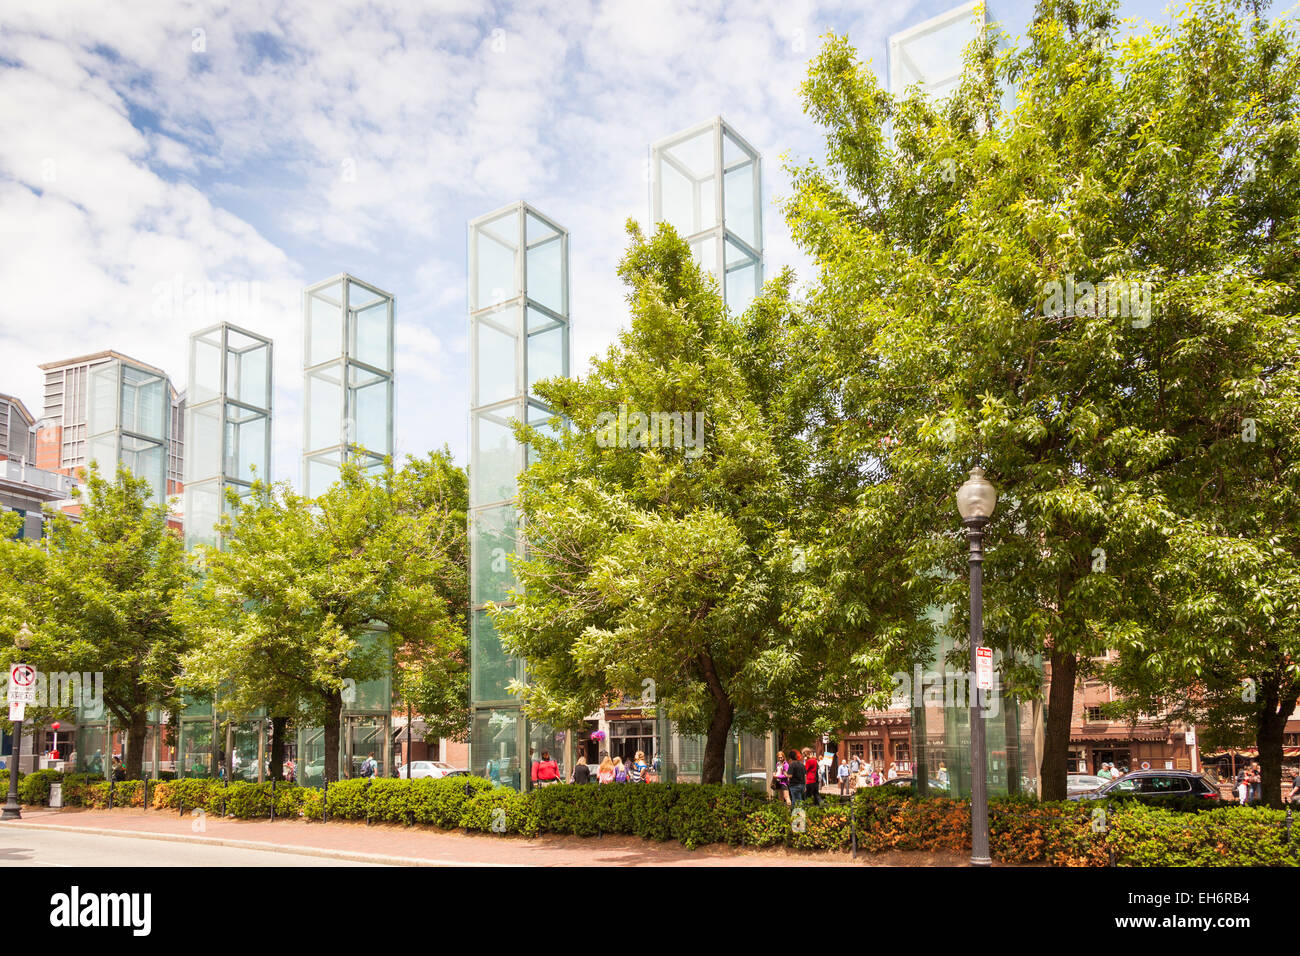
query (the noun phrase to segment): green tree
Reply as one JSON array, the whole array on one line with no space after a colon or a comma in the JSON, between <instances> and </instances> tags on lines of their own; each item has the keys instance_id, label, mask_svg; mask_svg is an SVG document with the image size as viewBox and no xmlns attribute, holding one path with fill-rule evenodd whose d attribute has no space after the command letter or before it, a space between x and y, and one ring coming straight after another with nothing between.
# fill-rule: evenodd
<instances>
[{"instance_id":1,"label":"green tree","mask_svg":"<svg viewBox=\"0 0 1300 956\"><path fill-rule=\"evenodd\" d=\"M514 563L519 578L515 606L494 608L494 620L506 650L528 660L529 684L514 688L531 717L562 727L577 726L586 714L622 695L661 701L683 732L706 734L703 781L722 780L726 743L733 727L756 732L777 728L823 729L860 720L865 702L889 688L895 661L862 645L871 628L869 595L849 602L858 613L818 617L808 556L823 506L805 440L810 378L797 374L798 309L788 300L789 275L779 278L742 317L730 315L682 240L665 224L647 241L631 223L632 243L619 271L630 291L631 325L585 379L551 379L536 390L570 425L560 434L517 426L517 437L530 443L532 464L520 480L520 504L528 545Z\"/></svg>"},{"instance_id":2,"label":"green tree","mask_svg":"<svg viewBox=\"0 0 1300 956\"><path fill-rule=\"evenodd\" d=\"M341 717L346 692L387 672L391 655L417 669L431 700L463 700L466 692L464 521L464 478L445 451L369 477L354 463L344 464L339 481L315 500L298 495L286 484L255 484L252 494L224 524L224 549L204 551L205 576L190 600L188 615L198 643L185 662L187 688L218 694L224 711L245 714L263 706L274 717L295 719L324 727L326 779L337 780ZM443 719L464 724L468 707L461 706L458 714Z\"/></svg>"},{"instance_id":3,"label":"green tree","mask_svg":"<svg viewBox=\"0 0 1300 956\"><path fill-rule=\"evenodd\" d=\"M0 563L6 595L2 611L7 626L23 617L34 633L28 656L41 671L102 674L104 707L116 724L127 731L125 770L129 778L141 777L149 710L174 706L181 659L189 640L176 610L190 578L179 537L168 527L166 506L150 504L150 484L120 466L112 482L103 477L92 463L77 519L55 512L42 542L5 542Z\"/></svg>"},{"instance_id":4,"label":"green tree","mask_svg":"<svg viewBox=\"0 0 1300 956\"><path fill-rule=\"evenodd\" d=\"M1050 665L1042 796L1064 798L1070 716L1075 686L1106 648L1177 625L1169 595L1149 587L1142 571L1156 554L1185 582L1201 567L1175 529L1196 517L1188 485L1215 470L1202 450L1240 426L1244 396L1266 393L1294 361L1294 301L1282 288L1295 267L1295 44L1284 26L1236 16L1233 3L1193 3L1173 25L1122 37L1113 2L1043 0L1019 47L990 31L969 48L959 91L938 103L916 89L891 97L843 39L831 38L813 65L803 91L808 111L827 131L827 161L794 167L795 190L785 209L796 239L822 266L812 306L829 388L816 439L862 491L855 519L826 525L827 545L845 553L842 594L851 595L873 576L875 555L896 548L910 568L898 587L955 607L951 636L965 640L965 549L951 497L970 465L982 463L1003 497L987 535L986 624L990 641L1022 659L1040 653ZM1251 525L1257 497L1218 503L1238 529ZM1019 665L1006 676L1012 691L1038 693L1033 670Z\"/></svg>"}]
</instances>

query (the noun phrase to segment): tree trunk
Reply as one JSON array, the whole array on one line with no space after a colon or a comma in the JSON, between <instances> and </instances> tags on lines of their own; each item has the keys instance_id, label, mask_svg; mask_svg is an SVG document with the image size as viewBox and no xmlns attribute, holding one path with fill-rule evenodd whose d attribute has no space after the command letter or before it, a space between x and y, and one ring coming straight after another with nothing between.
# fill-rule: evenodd
<instances>
[{"instance_id":1,"label":"tree trunk","mask_svg":"<svg viewBox=\"0 0 1300 956\"><path fill-rule=\"evenodd\" d=\"M283 780L283 769L285 746L285 734L288 721L288 717L271 717L271 727L270 774L271 779L278 782Z\"/></svg>"},{"instance_id":2,"label":"tree trunk","mask_svg":"<svg viewBox=\"0 0 1300 956\"><path fill-rule=\"evenodd\" d=\"M1053 647L1050 654L1051 677L1048 695L1043 758L1041 768L1041 798L1045 801L1064 801L1067 797L1068 751L1078 660L1074 654Z\"/></svg>"},{"instance_id":3,"label":"tree trunk","mask_svg":"<svg viewBox=\"0 0 1300 956\"><path fill-rule=\"evenodd\" d=\"M714 714L708 729L702 771L701 783L723 783L726 760L726 747L734 716L734 708L728 699L715 703Z\"/></svg>"},{"instance_id":4,"label":"tree trunk","mask_svg":"<svg viewBox=\"0 0 1300 956\"><path fill-rule=\"evenodd\" d=\"M140 709L132 713L130 723L127 729L127 739L126 744L127 750L124 768L127 780L143 779L143 769L145 741L147 735L148 713L147 709Z\"/></svg>"},{"instance_id":5,"label":"tree trunk","mask_svg":"<svg viewBox=\"0 0 1300 956\"><path fill-rule=\"evenodd\" d=\"M233 722L228 719L225 723L224 746L224 762L225 778L227 782L233 782L233 766L234 732Z\"/></svg>"},{"instance_id":6,"label":"tree trunk","mask_svg":"<svg viewBox=\"0 0 1300 956\"><path fill-rule=\"evenodd\" d=\"M339 776L340 734L342 698L340 692L324 695L326 702L326 714L323 724L324 750L324 776L328 782L338 782Z\"/></svg>"},{"instance_id":7,"label":"tree trunk","mask_svg":"<svg viewBox=\"0 0 1300 956\"><path fill-rule=\"evenodd\" d=\"M1279 675L1273 675L1261 682L1258 710L1256 716L1256 738L1260 771L1262 796L1266 805L1282 810L1282 767L1284 732L1288 717L1297 705L1297 686Z\"/></svg>"}]
</instances>

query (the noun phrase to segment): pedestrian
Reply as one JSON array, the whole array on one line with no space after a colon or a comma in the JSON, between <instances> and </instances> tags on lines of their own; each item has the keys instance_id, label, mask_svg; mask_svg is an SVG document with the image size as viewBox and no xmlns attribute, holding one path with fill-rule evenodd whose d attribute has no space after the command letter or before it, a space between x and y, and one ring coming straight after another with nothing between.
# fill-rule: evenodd
<instances>
[{"instance_id":1,"label":"pedestrian","mask_svg":"<svg viewBox=\"0 0 1300 956\"><path fill-rule=\"evenodd\" d=\"M629 778L631 783L642 783L646 781L649 769L646 763L644 752L638 750L635 754L633 763L629 769Z\"/></svg>"},{"instance_id":2,"label":"pedestrian","mask_svg":"<svg viewBox=\"0 0 1300 956\"><path fill-rule=\"evenodd\" d=\"M551 759L548 750L542 750L540 760L533 763L531 770L531 778L534 786L549 786L560 782L560 776L557 762Z\"/></svg>"},{"instance_id":3,"label":"pedestrian","mask_svg":"<svg viewBox=\"0 0 1300 956\"><path fill-rule=\"evenodd\" d=\"M1296 774L1292 779L1291 784L1291 788L1286 797L1287 802L1295 802L1300 803L1300 770Z\"/></svg>"},{"instance_id":4,"label":"pedestrian","mask_svg":"<svg viewBox=\"0 0 1300 956\"><path fill-rule=\"evenodd\" d=\"M829 750L825 750L822 754L819 761L819 779L824 786L830 782L831 765L832 759L831 754Z\"/></svg>"},{"instance_id":5,"label":"pedestrian","mask_svg":"<svg viewBox=\"0 0 1300 956\"><path fill-rule=\"evenodd\" d=\"M1101 766L1098 770L1096 776L1102 779L1109 781L1112 777L1110 770L1110 764L1107 762L1103 762Z\"/></svg>"},{"instance_id":6,"label":"pedestrian","mask_svg":"<svg viewBox=\"0 0 1300 956\"><path fill-rule=\"evenodd\" d=\"M872 786L880 786L883 782L882 774L878 765L873 765L872 776Z\"/></svg>"},{"instance_id":7,"label":"pedestrian","mask_svg":"<svg viewBox=\"0 0 1300 956\"><path fill-rule=\"evenodd\" d=\"M849 780L852 766L848 763L841 763L838 770L838 776L839 794L842 799L849 795Z\"/></svg>"},{"instance_id":8,"label":"pedestrian","mask_svg":"<svg viewBox=\"0 0 1300 956\"><path fill-rule=\"evenodd\" d=\"M363 762L360 769L360 776L363 778L372 778L376 776L378 766L373 754L371 752Z\"/></svg>"},{"instance_id":9,"label":"pedestrian","mask_svg":"<svg viewBox=\"0 0 1300 956\"><path fill-rule=\"evenodd\" d=\"M1258 804L1263 802L1262 781L1262 774L1258 763L1251 763L1251 800L1252 804Z\"/></svg>"},{"instance_id":10,"label":"pedestrian","mask_svg":"<svg viewBox=\"0 0 1300 956\"><path fill-rule=\"evenodd\" d=\"M848 780L850 797L854 794L857 788L859 772L861 764L861 760L857 755L853 755L849 762L849 776Z\"/></svg>"},{"instance_id":11,"label":"pedestrian","mask_svg":"<svg viewBox=\"0 0 1300 956\"><path fill-rule=\"evenodd\" d=\"M814 753L811 748L805 747L801 753L803 760L805 783L805 793L806 799L810 799L817 805L821 805L822 801L818 777L817 761Z\"/></svg>"},{"instance_id":12,"label":"pedestrian","mask_svg":"<svg viewBox=\"0 0 1300 956\"><path fill-rule=\"evenodd\" d=\"M628 782L628 771L620 756L613 757L614 783L624 783Z\"/></svg>"},{"instance_id":13,"label":"pedestrian","mask_svg":"<svg viewBox=\"0 0 1300 956\"><path fill-rule=\"evenodd\" d=\"M591 778L590 769L584 759L577 759L572 770L570 781L573 784L585 784L589 783Z\"/></svg>"},{"instance_id":14,"label":"pedestrian","mask_svg":"<svg viewBox=\"0 0 1300 956\"><path fill-rule=\"evenodd\" d=\"M292 758L285 760L283 767L283 772L285 780L290 783L296 783L296 765Z\"/></svg>"},{"instance_id":15,"label":"pedestrian","mask_svg":"<svg viewBox=\"0 0 1300 956\"><path fill-rule=\"evenodd\" d=\"M792 748L787 754L788 768L788 785L791 806L797 807L802 803L806 789L806 772L803 760L799 752Z\"/></svg>"},{"instance_id":16,"label":"pedestrian","mask_svg":"<svg viewBox=\"0 0 1300 956\"><path fill-rule=\"evenodd\" d=\"M1249 789L1246 777L1246 773L1244 770L1239 774L1237 786L1237 798L1240 805L1247 805L1249 793Z\"/></svg>"},{"instance_id":17,"label":"pedestrian","mask_svg":"<svg viewBox=\"0 0 1300 956\"><path fill-rule=\"evenodd\" d=\"M598 783L602 784L613 783L615 778L614 764L606 753L598 767L597 777Z\"/></svg>"},{"instance_id":18,"label":"pedestrian","mask_svg":"<svg viewBox=\"0 0 1300 956\"><path fill-rule=\"evenodd\" d=\"M859 761L857 785L863 788L871 787L871 768L869 763L864 759Z\"/></svg>"},{"instance_id":19,"label":"pedestrian","mask_svg":"<svg viewBox=\"0 0 1300 956\"><path fill-rule=\"evenodd\" d=\"M891 762L889 765L887 777L890 781L897 779L898 774L895 762Z\"/></svg>"}]
</instances>

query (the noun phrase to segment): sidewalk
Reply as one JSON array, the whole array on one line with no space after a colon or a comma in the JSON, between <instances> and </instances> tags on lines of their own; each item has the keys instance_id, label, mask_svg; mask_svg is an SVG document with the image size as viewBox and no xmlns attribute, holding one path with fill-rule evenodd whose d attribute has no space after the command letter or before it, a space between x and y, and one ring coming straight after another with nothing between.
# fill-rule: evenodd
<instances>
[{"instance_id":1,"label":"sidewalk","mask_svg":"<svg viewBox=\"0 0 1300 956\"><path fill-rule=\"evenodd\" d=\"M116 835L222 845L409 866L893 866L933 866L966 865L965 854L898 852L871 855L860 853L856 862L846 853L809 853L783 849L760 850L711 845L691 852L675 842L655 843L632 837L610 836L595 838L549 835L532 838L478 834L336 820L326 824L301 820L249 821L208 817L201 820L167 811L131 809L109 811L97 810L24 808L22 821L3 824L4 828L49 828L101 834L111 839Z\"/></svg>"}]
</instances>

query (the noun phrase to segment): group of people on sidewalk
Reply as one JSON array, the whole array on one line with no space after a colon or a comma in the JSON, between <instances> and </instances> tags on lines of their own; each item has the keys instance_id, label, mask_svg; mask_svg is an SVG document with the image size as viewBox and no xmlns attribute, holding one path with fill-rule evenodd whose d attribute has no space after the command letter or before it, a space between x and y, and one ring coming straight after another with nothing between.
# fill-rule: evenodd
<instances>
[{"instance_id":1,"label":"group of people on sidewalk","mask_svg":"<svg viewBox=\"0 0 1300 956\"><path fill-rule=\"evenodd\" d=\"M897 766L891 763L886 771L855 754L841 762L837 754L827 751L820 760L811 748L805 747L802 751L793 749L784 754L780 754L772 775L771 788L788 805L797 806L805 800L821 805L823 789L837 784L840 798L851 797L859 787L878 786L898 778Z\"/></svg>"},{"instance_id":2,"label":"group of people on sidewalk","mask_svg":"<svg viewBox=\"0 0 1300 956\"><path fill-rule=\"evenodd\" d=\"M578 760L569 776L569 782L573 784L586 784L594 781L600 784L658 782L658 757L653 764L647 763L645 752L638 750L630 761L625 761L619 756L611 756L606 752L602 752L601 761L594 773L587 763ZM534 786L547 786L562 783L558 762L551 758L549 751L543 750L539 760L532 762L531 779Z\"/></svg>"}]
</instances>

